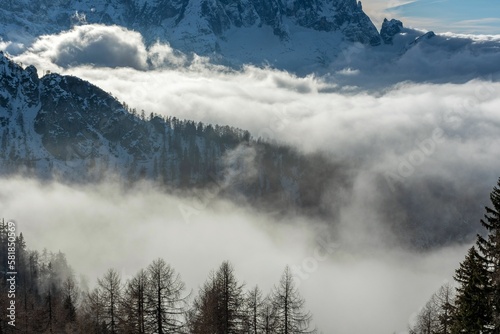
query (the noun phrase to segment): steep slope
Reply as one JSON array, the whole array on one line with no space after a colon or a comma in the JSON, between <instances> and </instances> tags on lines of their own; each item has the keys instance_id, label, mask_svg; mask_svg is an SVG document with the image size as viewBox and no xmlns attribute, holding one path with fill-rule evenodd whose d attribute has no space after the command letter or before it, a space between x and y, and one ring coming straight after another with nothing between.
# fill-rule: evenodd
<instances>
[{"instance_id":1,"label":"steep slope","mask_svg":"<svg viewBox=\"0 0 500 334\"><path fill-rule=\"evenodd\" d=\"M91 23L114 24L139 31L145 38L148 45L158 40L168 42L175 48L185 52L193 52L206 56L221 55L230 60L242 62L274 62L276 58L284 58L293 59L299 57L313 60L326 54L332 56L339 53L341 44L357 42L368 45L377 45L381 43L380 35L368 16L363 12L361 4L353 0L231 0L112 0L108 1L72 0L47 1L5 0L0 11L0 36L5 40L28 44L36 37L45 34L51 34L70 29L73 25Z\"/></svg>"},{"instance_id":2,"label":"steep slope","mask_svg":"<svg viewBox=\"0 0 500 334\"><path fill-rule=\"evenodd\" d=\"M139 115L133 110L129 110L107 93L85 81L75 77L50 74L39 79L34 67L22 68L0 53L0 174L25 174L45 179L55 177L72 182L87 182L98 181L110 175L116 175L127 182L145 179L154 181L168 189L214 188L217 194L251 202L262 207L266 206L273 210L298 209L316 213L322 211L322 197L329 188L330 182L338 183L339 187L349 182L342 177L340 168L319 155L302 155L290 148L252 140L248 132L224 126L215 126L152 115Z\"/></svg>"}]
</instances>

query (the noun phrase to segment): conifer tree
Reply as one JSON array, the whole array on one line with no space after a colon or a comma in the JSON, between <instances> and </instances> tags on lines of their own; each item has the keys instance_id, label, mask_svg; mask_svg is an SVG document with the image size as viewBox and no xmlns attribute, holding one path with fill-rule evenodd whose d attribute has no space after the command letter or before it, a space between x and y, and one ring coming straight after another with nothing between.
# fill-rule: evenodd
<instances>
[{"instance_id":1,"label":"conifer tree","mask_svg":"<svg viewBox=\"0 0 500 334\"><path fill-rule=\"evenodd\" d=\"M101 291L104 305L105 312L104 313L105 317L104 317L107 328L111 334L118 333L119 329L119 309L121 301L122 288L120 276L117 271L113 269L109 269L106 273L102 279L98 279L98 285Z\"/></svg>"},{"instance_id":2,"label":"conifer tree","mask_svg":"<svg viewBox=\"0 0 500 334\"><path fill-rule=\"evenodd\" d=\"M445 284L435 293L432 296L425 306L422 309L417 316L415 324L410 329L410 334L451 334L453 319L452 315L454 302L454 288L449 284Z\"/></svg>"},{"instance_id":3,"label":"conifer tree","mask_svg":"<svg viewBox=\"0 0 500 334\"><path fill-rule=\"evenodd\" d=\"M147 313L146 300L146 296L149 286L149 276L145 270L141 269L127 284L124 294L123 302L124 314L127 323L125 331L127 333L145 334L146 332Z\"/></svg>"},{"instance_id":4,"label":"conifer tree","mask_svg":"<svg viewBox=\"0 0 500 334\"><path fill-rule=\"evenodd\" d=\"M310 313L304 311L305 300L300 295L295 285L292 273L289 267L287 266L284 271L278 286L275 287L271 297L275 313L276 329L278 334L292 334L313 333L317 332L313 329L309 329L310 324L312 317Z\"/></svg>"},{"instance_id":5,"label":"conifer tree","mask_svg":"<svg viewBox=\"0 0 500 334\"><path fill-rule=\"evenodd\" d=\"M210 277L200 289L198 296L194 299L192 307L188 314L188 322L189 332L193 334L207 334L216 332L217 295L217 291L213 272Z\"/></svg>"},{"instance_id":6,"label":"conifer tree","mask_svg":"<svg viewBox=\"0 0 500 334\"><path fill-rule=\"evenodd\" d=\"M273 306L272 300L268 296L264 300L262 304L261 311L261 315L262 323L260 328L262 334L272 334L277 332L276 312Z\"/></svg>"},{"instance_id":7,"label":"conifer tree","mask_svg":"<svg viewBox=\"0 0 500 334\"><path fill-rule=\"evenodd\" d=\"M246 311L245 332L253 334L261 333L262 322L262 308L263 306L262 293L258 286L256 286L247 293L246 302Z\"/></svg>"},{"instance_id":8,"label":"conifer tree","mask_svg":"<svg viewBox=\"0 0 500 334\"><path fill-rule=\"evenodd\" d=\"M186 297L182 296L185 286L180 277L171 266L166 263L163 259L157 259L148 267L147 272L148 275L147 304L149 315L149 325L150 331L158 334L173 333L180 333L185 325L182 317L185 313L186 307Z\"/></svg>"},{"instance_id":9,"label":"conifer tree","mask_svg":"<svg viewBox=\"0 0 500 334\"><path fill-rule=\"evenodd\" d=\"M228 334L239 333L241 330L243 318L243 308L244 304L243 293L243 286L238 283L234 274L234 268L229 262L225 261L222 264L216 274L216 281L218 293L218 305L219 321L218 326L221 334Z\"/></svg>"},{"instance_id":10,"label":"conifer tree","mask_svg":"<svg viewBox=\"0 0 500 334\"><path fill-rule=\"evenodd\" d=\"M211 276L200 291L199 296L195 299L193 307L190 313L190 325L191 333L199 334L204 333L231 334L239 333L243 332L245 315L244 310L244 306L243 285L239 284L234 274L234 270L231 264L227 261L222 263L217 272Z\"/></svg>"},{"instance_id":11,"label":"conifer tree","mask_svg":"<svg viewBox=\"0 0 500 334\"><path fill-rule=\"evenodd\" d=\"M416 323L414 327L410 329L410 334L433 334L437 333L438 314L438 310L434 302L433 298L430 299L423 308L418 314Z\"/></svg>"},{"instance_id":12,"label":"conifer tree","mask_svg":"<svg viewBox=\"0 0 500 334\"><path fill-rule=\"evenodd\" d=\"M80 309L82 315L80 318L80 328L82 328L85 333L96 334L107 331L107 326L105 321L106 317L105 300L103 292L100 288L96 287L91 291L86 294Z\"/></svg>"},{"instance_id":13,"label":"conifer tree","mask_svg":"<svg viewBox=\"0 0 500 334\"><path fill-rule=\"evenodd\" d=\"M454 289L451 284L447 283L440 288L434 296L434 300L438 307L438 329L437 333L442 334L451 334L452 329L454 305L455 299L455 293Z\"/></svg>"},{"instance_id":14,"label":"conifer tree","mask_svg":"<svg viewBox=\"0 0 500 334\"><path fill-rule=\"evenodd\" d=\"M500 333L500 178L490 195L492 207L485 207L486 213L481 223L488 233L486 237L478 235L477 244L478 248L486 263L491 280L491 302L493 322L494 329L494 333Z\"/></svg>"},{"instance_id":15,"label":"conifer tree","mask_svg":"<svg viewBox=\"0 0 500 334\"><path fill-rule=\"evenodd\" d=\"M492 313L490 298L492 292L490 276L484 260L477 251L475 247L471 247L465 259L456 271L455 279L460 285L457 289L457 295L453 317L452 333L482 334L491 333Z\"/></svg>"}]
</instances>

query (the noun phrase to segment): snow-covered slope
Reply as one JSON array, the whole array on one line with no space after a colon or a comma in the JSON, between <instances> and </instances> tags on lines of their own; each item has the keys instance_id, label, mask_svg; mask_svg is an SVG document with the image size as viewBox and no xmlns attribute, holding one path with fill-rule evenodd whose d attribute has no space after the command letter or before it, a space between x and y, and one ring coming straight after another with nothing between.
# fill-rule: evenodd
<instances>
[{"instance_id":1,"label":"snow-covered slope","mask_svg":"<svg viewBox=\"0 0 500 334\"><path fill-rule=\"evenodd\" d=\"M55 74L50 74L39 79L35 68L31 66L24 69L10 61L0 53L0 134L1 142L0 165L2 173L11 173L26 172L45 177L59 174L69 178L75 178L96 172L100 173L109 170L124 171L122 167L130 165L132 160L137 160L151 152L152 141L160 139L153 132L147 140L141 134L145 131L144 124L135 121L134 117L126 112L123 106L102 90L74 77L65 77ZM117 133L123 129L127 129L119 143L116 143Z\"/></svg>"},{"instance_id":2,"label":"snow-covered slope","mask_svg":"<svg viewBox=\"0 0 500 334\"><path fill-rule=\"evenodd\" d=\"M173 0L60 0L56 1L4 0L0 9L0 36L6 41L28 44L35 38L43 34L51 34L70 29L73 25L90 23L114 24L139 31L145 38L148 45L158 40L169 42L173 47L184 52L194 52L201 55L210 56L215 54L224 56L228 61L251 62L284 62L298 58L308 58L315 59L338 53L342 44L357 42L367 45L379 45L381 41L378 31L362 9L361 3L354 0Z\"/></svg>"},{"instance_id":3,"label":"snow-covered slope","mask_svg":"<svg viewBox=\"0 0 500 334\"><path fill-rule=\"evenodd\" d=\"M152 115L139 115L133 110L129 110L110 95L97 87L76 77L49 74L39 79L34 67L22 68L0 53L0 174L5 175L21 173L45 179L55 177L69 181L90 182L114 175L127 182L133 182L140 179L147 179L167 188L188 189L207 187L215 188L216 192L236 198L243 198L274 209L293 207L316 211L321 209L321 199L328 180L339 182L339 187L347 182L337 167L320 156L300 154L291 148L254 141L248 132L225 126L215 126Z\"/></svg>"}]
</instances>

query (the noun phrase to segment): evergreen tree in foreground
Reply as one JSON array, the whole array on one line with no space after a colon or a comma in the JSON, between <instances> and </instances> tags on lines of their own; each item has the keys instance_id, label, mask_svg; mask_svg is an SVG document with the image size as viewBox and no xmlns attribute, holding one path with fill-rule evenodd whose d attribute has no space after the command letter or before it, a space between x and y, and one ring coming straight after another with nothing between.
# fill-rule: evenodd
<instances>
[{"instance_id":1,"label":"evergreen tree in foreground","mask_svg":"<svg viewBox=\"0 0 500 334\"><path fill-rule=\"evenodd\" d=\"M480 235L478 235L477 245L483 258L490 277L491 289L490 299L491 305L493 333L500 334L500 179L489 196L493 207L485 207L486 213L481 223L486 229L488 233L487 237L485 238Z\"/></svg>"},{"instance_id":2,"label":"evergreen tree in foreground","mask_svg":"<svg viewBox=\"0 0 500 334\"><path fill-rule=\"evenodd\" d=\"M500 334L500 178L490 195L491 207L486 207L486 213L480 224L488 231L486 236L477 235L476 245L469 249L467 256L456 271L455 279L458 284L455 297L448 289L437 293L443 297L436 307L435 300L435 294L417 317L417 322L414 327L409 330L411 334L435 334L448 333L457 334L461 333L474 334Z\"/></svg>"},{"instance_id":3,"label":"evergreen tree in foreground","mask_svg":"<svg viewBox=\"0 0 500 334\"><path fill-rule=\"evenodd\" d=\"M492 311L490 301L492 290L490 276L485 264L484 260L477 251L475 247L471 247L464 261L460 264L460 268L456 270L455 280L461 285L457 290L457 297L455 302L454 321L452 328L452 333L459 333L478 334L491 333Z\"/></svg>"}]
</instances>

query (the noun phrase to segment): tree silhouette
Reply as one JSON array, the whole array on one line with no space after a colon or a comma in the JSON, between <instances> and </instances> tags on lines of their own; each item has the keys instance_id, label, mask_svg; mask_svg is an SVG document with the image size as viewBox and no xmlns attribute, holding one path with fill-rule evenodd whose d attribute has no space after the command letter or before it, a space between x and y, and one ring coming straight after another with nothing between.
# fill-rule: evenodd
<instances>
[{"instance_id":1,"label":"tree silhouette","mask_svg":"<svg viewBox=\"0 0 500 334\"><path fill-rule=\"evenodd\" d=\"M120 275L113 269L109 269L106 273L102 279L98 279L98 285L101 290L102 298L103 303L105 311L104 313L105 317L104 319L108 328L110 333L113 334L118 333L119 311L121 300L122 288Z\"/></svg>"},{"instance_id":2,"label":"tree silhouette","mask_svg":"<svg viewBox=\"0 0 500 334\"><path fill-rule=\"evenodd\" d=\"M486 238L478 234L477 246L484 259L486 265L491 279L491 289L492 287L491 302L494 331L496 333L500 333L500 178L490 195L492 207L485 207L486 213L484 217L481 221L482 226L487 230L488 234Z\"/></svg>"},{"instance_id":3,"label":"tree silhouette","mask_svg":"<svg viewBox=\"0 0 500 334\"><path fill-rule=\"evenodd\" d=\"M492 311L490 302L490 298L492 290L490 277L484 260L478 253L475 247L471 247L465 259L456 271L455 280L461 285L457 290L457 297L455 302L454 319L452 330L453 333L464 333L473 334L490 333L490 328L492 320Z\"/></svg>"},{"instance_id":4,"label":"tree silhouette","mask_svg":"<svg viewBox=\"0 0 500 334\"><path fill-rule=\"evenodd\" d=\"M315 333L315 329L309 329L309 327L312 317L310 313L304 311L305 300L300 295L294 283L294 278L289 267L287 266L284 271L278 286L275 287L271 296L275 313L275 318L277 329L276 333L283 334Z\"/></svg>"},{"instance_id":5,"label":"tree silhouette","mask_svg":"<svg viewBox=\"0 0 500 334\"><path fill-rule=\"evenodd\" d=\"M182 317L185 313L186 309L186 296L182 296L185 286L180 277L171 266L166 263L163 259L157 259L151 263L147 270L148 278L149 283L146 290L147 300L147 310L149 314L149 324L148 328L152 332L160 334L169 333L180 333L184 326Z\"/></svg>"}]
</instances>

